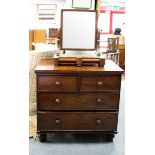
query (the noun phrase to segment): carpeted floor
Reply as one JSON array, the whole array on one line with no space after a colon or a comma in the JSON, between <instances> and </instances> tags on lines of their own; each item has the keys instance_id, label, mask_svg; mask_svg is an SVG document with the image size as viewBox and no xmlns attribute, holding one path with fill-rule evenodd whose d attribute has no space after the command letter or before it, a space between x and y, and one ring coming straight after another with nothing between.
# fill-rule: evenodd
<instances>
[{"instance_id":1,"label":"carpeted floor","mask_svg":"<svg viewBox=\"0 0 155 155\"><path fill-rule=\"evenodd\" d=\"M29 138L35 138L37 136L36 133L37 129L36 131L37 127L37 118L36 113L35 115L29 116Z\"/></svg>"},{"instance_id":2,"label":"carpeted floor","mask_svg":"<svg viewBox=\"0 0 155 155\"><path fill-rule=\"evenodd\" d=\"M125 98L124 100L125 94L125 80L122 80L121 88L120 105L118 127L118 133L115 137L113 142L104 142L103 137L102 139L100 135L82 135L64 134L51 134L47 135L47 142L45 143L40 143L38 139L30 138L29 143L29 155L124 155L125 153L125 126L124 128L125 120ZM34 117L30 119L30 125L32 122L32 131L30 128L30 135L33 136L35 129L35 124L36 126L35 120L36 116L34 116Z\"/></svg>"}]
</instances>

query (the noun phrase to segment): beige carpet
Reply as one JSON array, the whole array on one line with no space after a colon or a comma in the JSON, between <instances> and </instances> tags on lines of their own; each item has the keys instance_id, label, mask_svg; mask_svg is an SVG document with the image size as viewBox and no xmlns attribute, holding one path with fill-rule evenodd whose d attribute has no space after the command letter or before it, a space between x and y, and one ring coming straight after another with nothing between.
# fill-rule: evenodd
<instances>
[{"instance_id":1,"label":"beige carpet","mask_svg":"<svg viewBox=\"0 0 155 155\"><path fill-rule=\"evenodd\" d=\"M36 134L37 128L37 123L36 108L36 103L31 103L29 107L29 138L34 138L38 135Z\"/></svg>"},{"instance_id":2,"label":"beige carpet","mask_svg":"<svg viewBox=\"0 0 155 155\"><path fill-rule=\"evenodd\" d=\"M32 116L29 116L29 138L35 138L36 137L36 133L37 129L36 131L37 127L37 119L36 115Z\"/></svg>"}]
</instances>

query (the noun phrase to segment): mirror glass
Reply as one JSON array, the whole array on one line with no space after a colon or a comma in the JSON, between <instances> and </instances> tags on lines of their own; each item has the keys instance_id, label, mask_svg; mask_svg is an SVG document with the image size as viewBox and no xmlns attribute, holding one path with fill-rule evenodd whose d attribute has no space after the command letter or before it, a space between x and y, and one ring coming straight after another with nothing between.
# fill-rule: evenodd
<instances>
[{"instance_id":1,"label":"mirror glass","mask_svg":"<svg viewBox=\"0 0 155 155\"><path fill-rule=\"evenodd\" d=\"M94 10L78 10L70 9L72 10L63 9L61 13L61 44L60 49L65 50L96 50L96 44L97 40L96 36L97 28L97 12Z\"/></svg>"}]
</instances>

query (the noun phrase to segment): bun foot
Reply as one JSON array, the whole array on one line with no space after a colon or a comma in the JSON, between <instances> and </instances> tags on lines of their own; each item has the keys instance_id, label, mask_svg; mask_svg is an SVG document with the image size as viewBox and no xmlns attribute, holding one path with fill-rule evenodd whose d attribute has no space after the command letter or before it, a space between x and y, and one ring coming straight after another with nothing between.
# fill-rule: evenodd
<instances>
[{"instance_id":1,"label":"bun foot","mask_svg":"<svg viewBox=\"0 0 155 155\"><path fill-rule=\"evenodd\" d=\"M41 142L45 142L46 140L46 134L39 134L39 141Z\"/></svg>"},{"instance_id":2,"label":"bun foot","mask_svg":"<svg viewBox=\"0 0 155 155\"><path fill-rule=\"evenodd\" d=\"M113 139L115 135L113 134L108 134L107 133L106 138L108 142L113 142Z\"/></svg>"}]
</instances>

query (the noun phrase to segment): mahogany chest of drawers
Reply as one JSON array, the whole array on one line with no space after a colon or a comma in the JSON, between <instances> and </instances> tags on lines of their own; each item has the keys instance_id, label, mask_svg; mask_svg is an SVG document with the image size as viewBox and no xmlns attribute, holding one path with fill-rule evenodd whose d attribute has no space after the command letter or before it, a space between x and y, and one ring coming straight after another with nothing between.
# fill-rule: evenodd
<instances>
[{"instance_id":1,"label":"mahogany chest of drawers","mask_svg":"<svg viewBox=\"0 0 155 155\"><path fill-rule=\"evenodd\" d=\"M52 61L41 61L35 69L36 76L37 82L37 132L38 132L40 141L42 142L46 140L46 134L50 132L78 132L101 133L105 134L108 141L112 141L115 133L117 133L117 127L119 107L120 90L122 69L110 60L106 60L104 67L86 66L76 67L78 66L54 66Z\"/></svg>"}]
</instances>

